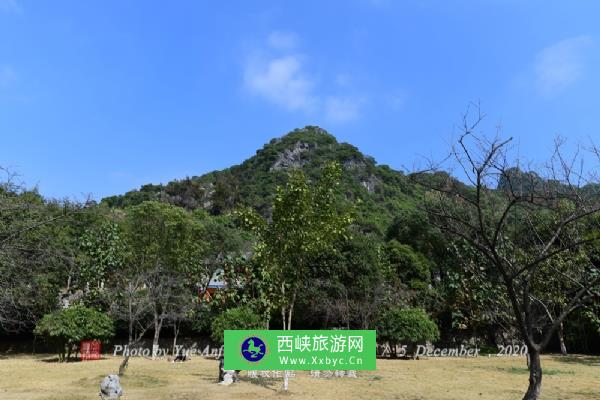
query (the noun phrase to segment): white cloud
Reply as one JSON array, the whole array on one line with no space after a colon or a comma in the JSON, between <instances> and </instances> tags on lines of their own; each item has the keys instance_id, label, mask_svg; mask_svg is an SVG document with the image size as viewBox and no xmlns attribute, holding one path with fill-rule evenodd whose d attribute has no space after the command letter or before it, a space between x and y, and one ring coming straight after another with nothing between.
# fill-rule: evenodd
<instances>
[{"instance_id":1,"label":"white cloud","mask_svg":"<svg viewBox=\"0 0 600 400\"><path fill-rule=\"evenodd\" d=\"M543 49L537 54L535 68L537 84L538 88L543 95L548 96L553 96L561 92L581 78L584 68L584 52L591 42L591 39L587 36L581 36L563 40Z\"/></svg>"},{"instance_id":2,"label":"white cloud","mask_svg":"<svg viewBox=\"0 0 600 400\"><path fill-rule=\"evenodd\" d=\"M257 94L265 97L274 103L290 110L303 110L307 111L313 108L315 101L313 93L314 82L304 73L300 55L288 55L286 56L269 59L265 61L259 60L253 60L246 66L245 77L245 83L247 87Z\"/></svg>"},{"instance_id":3,"label":"white cloud","mask_svg":"<svg viewBox=\"0 0 600 400\"><path fill-rule=\"evenodd\" d=\"M363 97L347 94L352 78L349 74L333 74L331 79L341 92L335 96L327 92L323 85L319 85L313 74L309 73L309 66L306 62L307 58L296 49L298 41L296 34L276 31L271 33L268 37L265 45L256 49L244 67L244 86L248 91L290 111L297 111L306 113L313 117L322 117L334 123L341 123L350 121L359 117L365 101Z\"/></svg>"},{"instance_id":4,"label":"white cloud","mask_svg":"<svg viewBox=\"0 0 600 400\"><path fill-rule=\"evenodd\" d=\"M0 67L0 86L7 86L15 82L17 78L17 75L13 68L7 65L3 65L1 66Z\"/></svg>"},{"instance_id":5,"label":"white cloud","mask_svg":"<svg viewBox=\"0 0 600 400\"><path fill-rule=\"evenodd\" d=\"M268 44L273 48L279 50L290 50L296 47L298 40L297 36L293 33L288 32L274 31L269 35L268 40Z\"/></svg>"},{"instance_id":6,"label":"white cloud","mask_svg":"<svg viewBox=\"0 0 600 400\"><path fill-rule=\"evenodd\" d=\"M326 117L333 122L346 122L357 119L360 115L360 111L364 103L364 99L350 96L341 97L337 96L329 96L325 101L325 109Z\"/></svg>"},{"instance_id":7,"label":"white cloud","mask_svg":"<svg viewBox=\"0 0 600 400\"><path fill-rule=\"evenodd\" d=\"M16 0L0 0L0 12L8 12L21 13L22 9L20 5L18 4Z\"/></svg>"}]
</instances>

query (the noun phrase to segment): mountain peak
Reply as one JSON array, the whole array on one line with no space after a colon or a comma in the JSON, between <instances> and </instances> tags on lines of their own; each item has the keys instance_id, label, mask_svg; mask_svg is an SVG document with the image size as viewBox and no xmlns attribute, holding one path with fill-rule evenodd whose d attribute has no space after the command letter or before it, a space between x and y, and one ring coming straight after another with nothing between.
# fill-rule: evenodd
<instances>
[{"instance_id":1,"label":"mountain peak","mask_svg":"<svg viewBox=\"0 0 600 400\"><path fill-rule=\"evenodd\" d=\"M147 200L163 201L189 209L202 208L214 214L222 214L240 205L250 206L267 215L269 212L276 186L286 184L289 169L302 169L310 180L318 178L322 172L322 168L327 162L336 161L342 165L344 172L342 178L342 190L348 200L361 202L364 212L374 213L376 208L383 227L383 219L390 219L407 190L412 190L404 175L385 166L377 166L374 159L361 153L356 147L348 143L340 142L332 135L318 126L306 126L269 141L251 157L240 164L220 171L214 171L201 176L172 181L165 185L145 185L139 190L134 190L120 196L112 196L102 200L106 205L121 207L138 204Z\"/></svg>"},{"instance_id":2,"label":"mountain peak","mask_svg":"<svg viewBox=\"0 0 600 400\"><path fill-rule=\"evenodd\" d=\"M279 138L275 138L258 150L255 156L245 161L242 165L259 163L269 171L278 171L293 168L302 168L308 165L319 166L328 161L338 161L346 168L356 168L375 165L375 160L371 157L366 156L351 144L338 142L336 138L324 129L317 126L308 126L296 129Z\"/></svg>"},{"instance_id":3,"label":"mountain peak","mask_svg":"<svg viewBox=\"0 0 600 400\"><path fill-rule=\"evenodd\" d=\"M274 138L260 150L256 152L258 157L265 153L272 154L274 150L278 156L270 166L269 171L276 171L297 168L302 168L312 157L312 153L320 147L326 149L330 149L334 146L339 145L335 137L327 132L326 130L317 126L307 126L303 128L298 128L279 138Z\"/></svg>"},{"instance_id":4,"label":"mountain peak","mask_svg":"<svg viewBox=\"0 0 600 400\"><path fill-rule=\"evenodd\" d=\"M299 136L301 137L306 135L311 136L315 138L320 138L322 139L326 138L333 141L337 142L335 137L324 129L318 126L308 125L302 128L297 128L286 134L280 138L273 140L282 140L288 138L294 138Z\"/></svg>"}]
</instances>

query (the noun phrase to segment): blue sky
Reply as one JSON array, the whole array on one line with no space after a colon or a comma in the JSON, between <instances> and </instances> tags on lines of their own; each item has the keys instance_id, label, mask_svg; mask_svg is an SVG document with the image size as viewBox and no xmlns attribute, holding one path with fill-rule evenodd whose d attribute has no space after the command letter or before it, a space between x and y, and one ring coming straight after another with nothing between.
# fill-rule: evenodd
<instances>
[{"instance_id":1,"label":"blue sky","mask_svg":"<svg viewBox=\"0 0 600 400\"><path fill-rule=\"evenodd\" d=\"M469 102L479 100L488 117L485 127L490 135L501 124L504 136L514 136L520 153L539 161L550 153L554 136L563 135L573 144L600 140L600 23L600 1L424 1L360 0L332 1L51 1L0 0L0 164L20 173L29 186L36 185L45 196L81 198L89 193L96 198L127 191L146 183L157 183L224 168L245 160L270 139L305 125L321 125L340 140L350 142L380 162L399 169L424 156L443 157Z\"/></svg>"}]
</instances>

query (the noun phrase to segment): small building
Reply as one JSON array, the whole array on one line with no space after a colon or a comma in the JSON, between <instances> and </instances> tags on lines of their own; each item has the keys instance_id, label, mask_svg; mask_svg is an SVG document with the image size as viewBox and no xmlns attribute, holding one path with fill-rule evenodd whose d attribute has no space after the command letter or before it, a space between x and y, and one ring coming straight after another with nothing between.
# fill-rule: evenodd
<instances>
[{"instance_id":1,"label":"small building","mask_svg":"<svg viewBox=\"0 0 600 400\"><path fill-rule=\"evenodd\" d=\"M205 288L199 287L198 294L199 302L205 302L207 303L213 300L214 296L217 291L225 289L227 285L223 278L223 270L217 270L210 279L208 284Z\"/></svg>"}]
</instances>

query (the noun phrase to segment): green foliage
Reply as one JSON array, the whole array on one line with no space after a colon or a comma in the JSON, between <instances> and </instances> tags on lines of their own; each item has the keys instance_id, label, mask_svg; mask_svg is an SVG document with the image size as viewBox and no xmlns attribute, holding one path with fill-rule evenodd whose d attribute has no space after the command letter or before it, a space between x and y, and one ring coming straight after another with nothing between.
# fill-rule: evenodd
<instances>
[{"instance_id":1,"label":"green foliage","mask_svg":"<svg viewBox=\"0 0 600 400\"><path fill-rule=\"evenodd\" d=\"M88 229L80 236L79 245L81 250L79 278L75 285L85 293L84 303L88 306L105 309L109 308L103 287L107 280L111 278L116 271L124 268L126 247L121 230L117 223L109 220L102 220Z\"/></svg>"},{"instance_id":2,"label":"green foliage","mask_svg":"<svg viewBox=\"0 0 600 400\"><path fill-rule=\"evenodd\" d=\"M411 246L405 244L401 244L395 240L392 240L384 246L385 260L393 280L397 277L402 282L406 284L412 289L424 289L428 286L430 279L432 264L424 255L413 250Z\"/></svg>"},{"instance_id":3,"label":"green foliage","mask_svg":"<svg viewBox=\"0 0 600 400\"><path fill-rule=\"evenodd\" d=\"M437 264L442 263L448 256L447 248L449 240L436 228L429 222L426 212L420 209L410 207L400 209L387 229L386 236L387 241L395 240L400 243L410 245L412 249L420 253L430 260Z\"/></svg>"},{"instance_id":4,"label":"green foliage","mask_svg":"<svg viewBox=\"0 0 600 400\"><path fill-rule=\"evenodd\" d=\"M211 337L215 342L223 343L224 331L227 330L242 330L259 329L264 327L261 316L256 313L248 306L242 306L227 310L214 319L211 326L212 330Z\"/></svg>"},{"instance_id":5,"label":"green foliage","mask_svg":"<svg viewBox=\"0 0 600 400\"><path fill-rule=\"evenodd\" d=\"M26 190L8 181L0 184L0 334L31 331L37 320L55 308L59 294L74 274L77 264L78 251L77 238L82 232L95 218L95 210L88 209L81 204L46 200L35 190Z\"/></svg>"},{"instance_id":6,"label":"green foliage","mask_svg":"<svg viewBox=\"0 0 600 400\"><path fill-rule=\"evenodd\" d=\"M350 238L339 245L335 251L320 254L318 259L313 262L320 267L312 271L310 281L303 290L306 297L305 301L311 309L302 313L310 315L312 322L323 328L339 327L368 329L373 327L373 323L382 304L388 304L392 302L393 292L386 284L381 261L381 251L382 243L376 236L364 234L356 229L352 229Z\"/></svg>"},{"instance_id":7,"label":"green foliage","mask_svg":"<svg viewBox=\"0 0 600 400\"><path fill-rule=\"evenodd\" d=\"M204 238L205 229L195 214L173 205L152 201L148 201L128 209L123 225L128 250L126 266L120 275L119 281L124 282L123 289L128 295L120 298L119 314L128 321L130 339L134 337L133 326L137 324L143 326L136 331L143 333L152 322L154 329L154 345L158 343L161 330L165 323L170 323L178 327L180 322L187 319L201 280L210 279L209 265L205 261L208 246ZM131 313L127 303L133 301L142 308L139 312ZM143 291L130 287L132 282L141 287ZM147 314L153 318L148 322Z\"/></svg>"},{"instance_id":8,"label":"green foliage","mask_svg":"<svg viewBox=\"0 0 600 400\"><path fill-rule=\"evenodd\" d=\"M500 282L501 277L496 274L485 261L481 259L473 248L465 243L458 241L450 246L444 267L445 276L439 287L439 291L444 300L439 310L448 316L449 333L463 337L471 335L476 335L478 331L483 331L487 328L495 329L499 323L510 323L510 305Z\"/></svg>"},{"instance_id":9,"label":"green foliage","mask_svg":"<svg viewBox=\"0 0 600 400\"><path fill-rule=\"evenodd\" d=\"M348 238L348 227L352 220L351 214L340 204L336 189L339 185L341 169L338 163L330 163L325 168L321 179L311 185L302 171L293 170L285 187L277 187L271 221L266 221L252 209L241 210L237 214L239 221L253 232L259 239L255 247L255 257L258 264L262 266L260 277L265 284L261 291L261 295L268 307L281 307L284 329L291 325L291 316L299 290L310 280L311 274L310 264L320 253L334 251L337 242Z\"/></svg>"},{"instance_id":10,"label":"green foliage","mask_svg":"<svg viewBox=\"0 0 600 400\"><path fill-rule=\"evenodd\" d=\"M439 331L437 326L429 317L424 309L412 309L392 308L383 314L377 328L378 338L383 341L388 341L392 344L420 344L429 341L434 341L439 339Z\"/></svg>"},{"instance_id":11,"label":"green foliage","mask_svg":"<svg viewBox=\"0 0 600 400\"><path fill-rule=\"evenodd\" d=\"M168 204L152 201L148 201L127 209L127 215L124 225L128 248L128 263L136 269L147 271L159 269L165 272L187 272L197 275L199 267L203 271L203 256L206 249L206 243L202 240L204 229L200 222L182 208Z\"/></svg>"},{"instance_id":12,"label":"green foliage","mask_svg":"<svg viewBox=\"0 0 600 400\"><path fill-rule=\"evenodd\" d=\"M114 327L111 318L107 315L94 309L76 305L72 307L54 312L46 315L38 322L34 331L36 335L44 337L48 341L56 346L59 356L60 361L68 360L72 349L78 345L81 340L90 340L94 339L102 341L106 341L114 335Z\"/></svg>"}]
</instances>

